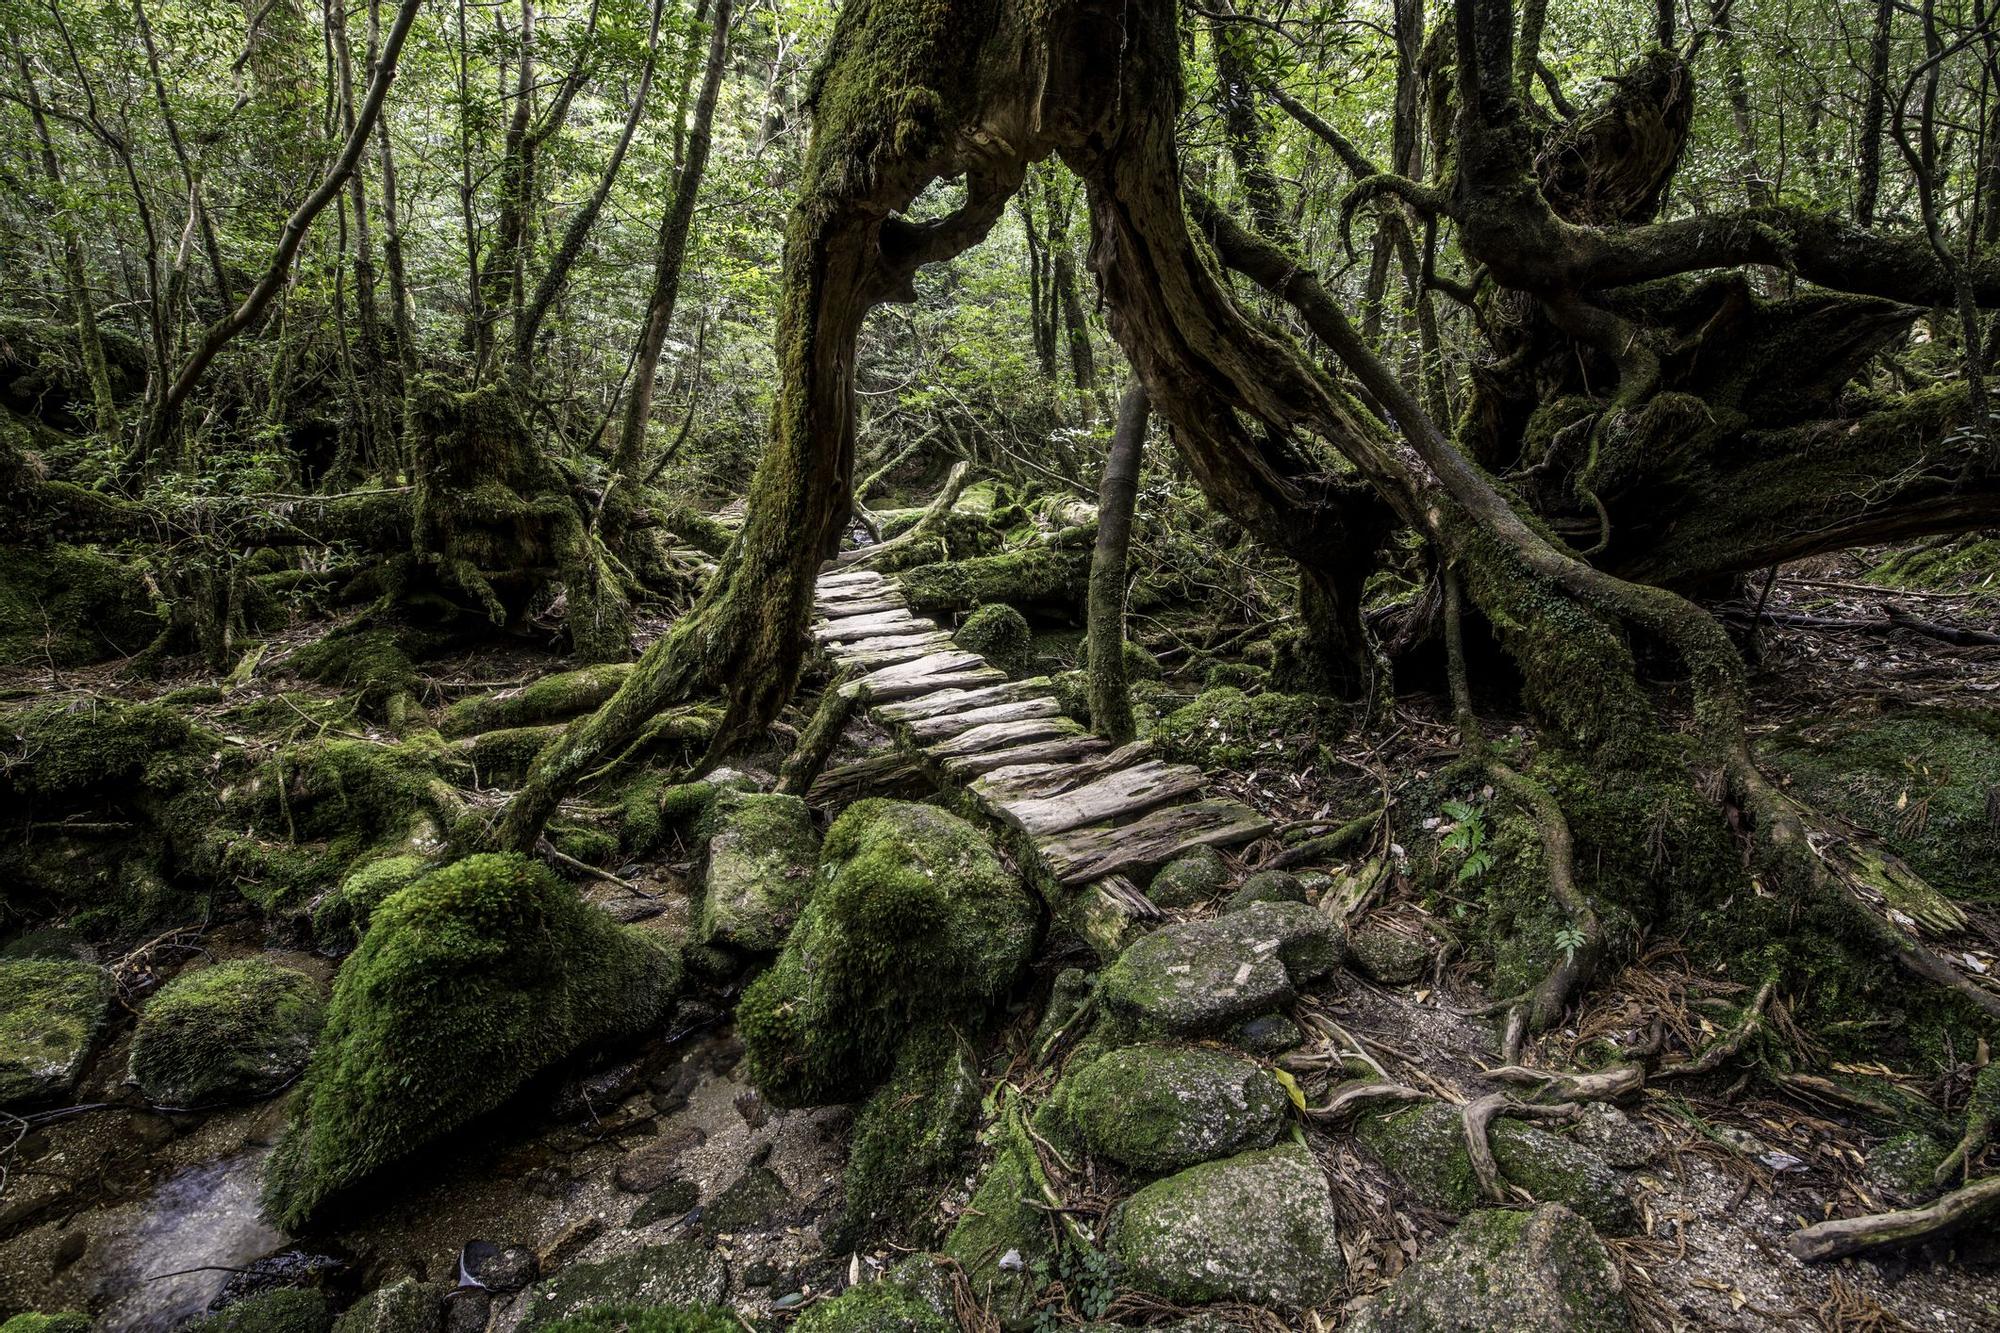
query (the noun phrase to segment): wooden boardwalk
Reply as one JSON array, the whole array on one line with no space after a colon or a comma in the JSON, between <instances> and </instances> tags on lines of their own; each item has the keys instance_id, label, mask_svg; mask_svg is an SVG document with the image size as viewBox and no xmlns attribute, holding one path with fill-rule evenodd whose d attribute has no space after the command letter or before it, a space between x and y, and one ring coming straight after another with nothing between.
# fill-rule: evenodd
<instances>
[{"instance_id":1,"label":"wooden boardwalk","mask_svg":"<svg viewBox=\"0 0 2000 1333\"><path fill-rule=\"evenodd\" d=\"M961 650L937 623L911 613L893 579L873 570L825 573L817 582L815 639L834 664L855 675L840 686L942 785L962 792L971 809L997 824L1054 913L1108 955L1122 947L1134 925L1161 915L1130 879L1193 847L1240 845L1269 831L1270 822L1239 801L1204 796L1205 777L1198 768L1161 761L1145 741L1115 748L1064 716L1047 677L1015 681L977 654Z\"/></svg>"}]
</instances>

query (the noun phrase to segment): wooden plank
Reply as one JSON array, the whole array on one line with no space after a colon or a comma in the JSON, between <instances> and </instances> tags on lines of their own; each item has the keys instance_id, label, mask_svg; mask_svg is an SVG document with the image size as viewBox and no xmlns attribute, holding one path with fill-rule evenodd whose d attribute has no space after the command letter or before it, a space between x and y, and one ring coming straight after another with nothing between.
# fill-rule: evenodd
<instances>
[{"instance_id":1,"label":"wooden plank","mask_svg":"<svg viewBox=\"0 0 2000 1333\"><path fill-rule=\"evenodd\" d=\"M838 590L859 587L873 587L886 584L890 581L879 571L863 569L859 570L843 570L822 574L816 580L815 586L818 591Z\"/></svg>"},{"instance_id":2,"label":"wooden plank","mask_svg":"<svg viewBox=\"0 0 2000 1333\"><path fill-rule=\"evenodd\" d=\"M1149 741L1137 741L1118 748L1101 759L1085 763L1019 765L995 770L981 777L974 785L974 796L997 801L1046 798L1085 785L1107 775L1154 757L1157 748Z\"/></svg>"},{"instance_id":3,"label":"wooden plank","mask_svg":"<svg viewBox=\"0 0 2000 1333\"><path fill-rule=\"evenodd\" d=\"M827 621L813 627L814 636L822 644L893 635L904 635L938 630L934 622L916 617L905 611L892 611L872 615Z\"/></svg>"},{"instance_id":4,"label":"wooden plank","mask_svg":"<svg viewBox=\"0 0 2000 1333\"><path fill-rule=\"evenodd\" d=\"M1005 765L1041 762L1063 762L1095 757L1110 752L1110 744L1092 736L1074 735L1003 750L955 757L944 762L945 772L956 780L963 781Z\"/></svg>"},{"instance_id":5,"label":"wooden plank","mask_svg":"<svg viewBox=\"0 0 2000 1333\"><path fill-rule=\"evenodd\" d=\"M910 682L923 681L936 677L982 671L990 672L990 679L1004 679L1004 673L986 664L981 655L961 650L939 650L916 659L873 671L842 686L841 691L845 696L867 700L887 697L883 692ZM924 693L940 687L936 685L927 685Z\"/></svg>"},{"instance_id":6,"label":"wooden plank","mask_svg":"<svg viewBox=\"0 0 2000 1333\"><path fill-rule=\"evenodd\" d=\"M907 604L900 595L879 594L839 601L817 599L815 605L819 614L830 620L836 620L897 610L908 610Z\"/></svg>"},{"instance_id":7,"label":"wooden plank","mask_svg":"<svg viewBox=\"0 0 2000 1333\"><path fill-rule=\"evenodd\" d=\"M1190 766L1149 761L1108 774L1095 781L1052 796L997 803L997 809L1001 817L1034 838L1061 833L1101 821L1127 818L1201 789L1206 780L1203 772Z\"/></svg>"},{"instance_id":8,"label":"wooden plank","mask_svg":"<svg viewBox=\"0 0 2000 1333\"><path fill-rule=\"evenodd\" d=\"M903 724L903 731L912 742L925 743L942 739L981 725L1002 722L1054 717L1061 714L1061 704L1051 695L1037 695L1028 698L950 713Z\"/></svg>"},{"instance_id":9,"label":"wooden plank","mask_svg":"<svg viewBox=\"0 0 2000 1333\"><path fill-rule=\"evenodd\" d=\"M890 685L879 686L867 698L872 702L891 702L919 697L935 691L947 689L966 689L985 685L1005 675L996 668L980 667L936 676L920 677ZM885 670L899 670L902 668L885 668Z\"/></svg>"},{"instance_id":10,"label":"wooden plank","mask_svg":"<svg viewBox=\"0 0 2000 1333\"><path fill-rule=\"evenodd\" d=\"M891 726L971 708L1047 694L1052 683L1045 677L1035 677L1023 680L1006 682L980 689L942 691L926 697L872 710L872 716L882 724Z\"/></svg>"},{"instance_id":11,"label":"wooden plank","mask_svg":"<svg viewBox=\"0 0 2000 1333\"><path fill-rule=\"evenodd\" d=\"M1164 863L1182 852L1200 846L1236 845L1270 831L1270 821L1239 802L1221 799L1174 806L1158 810L1132 823L1116 827L1099 825L1074 830L1036 843L1051 874L1063 885L1078 884L1113 874L1138 872Z\"/></svg>"},{"instance_id":12,"label":"wooden plank","mask_svg":"<svg viewBox=\"0 0 2000 1333\"><path fill-rule=\"evenodd\" d=\"M991 723L973 727L957 735L925 747L927 753L940 760L992 751L1001 751L1027 744L1081 734L1083 729L1068 718L1060 716Z\"/></svg>"},{"instance_id":13,"label":"wooden plank","mask_svg":"<svg viewBox=\"0 0 2000 1333\"><path fill-rule=\"evenodd\" d=\"M910 636L907 640L893 641L877 640L867 641L879 644L885 642L900 643L904 646L880 647L862 649L852 645L836 645L833 656L840 665L870 671L915 661L938 653L950 647L950 640L944 637L941 642L927 636Z\"/></svg>"}]
</instances>

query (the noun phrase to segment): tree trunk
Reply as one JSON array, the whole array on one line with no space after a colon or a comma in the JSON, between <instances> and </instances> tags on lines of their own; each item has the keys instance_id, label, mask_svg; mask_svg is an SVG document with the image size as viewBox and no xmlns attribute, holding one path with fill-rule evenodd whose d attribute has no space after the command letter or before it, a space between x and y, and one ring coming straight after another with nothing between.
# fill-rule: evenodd
<instances>
[{"instance_id":1,"label":"tree trunk","mask_svg":"<svg viewBox=\"0 0 2000 1333\"><path fill-rule=\"evenodd\" d=\"M1859 159L1855 218L1863 227L1872 226L1879 196L1882 162L1882 142L1887 117L1889 64L1895 0L1877 0L1870 46L1862 120L1858 132Z\"/></svg>"},{"instance_id":2,"label":"tree trunk","mask_svg":"<svg viewBox=\"0 0 2000 1333\"><path fill-rule=\"evenodd\" d=\"M1098 529L1088 583L1087 616L1090 722L1095 732L1120 743L1133 739L1135 728L1124 658L1127 561L1136 504L1138 477L1150 402L1144 383L1135 377L1120 399L1116 426L1106 458L1099 498Z\"/></svg>"}]
</instances>

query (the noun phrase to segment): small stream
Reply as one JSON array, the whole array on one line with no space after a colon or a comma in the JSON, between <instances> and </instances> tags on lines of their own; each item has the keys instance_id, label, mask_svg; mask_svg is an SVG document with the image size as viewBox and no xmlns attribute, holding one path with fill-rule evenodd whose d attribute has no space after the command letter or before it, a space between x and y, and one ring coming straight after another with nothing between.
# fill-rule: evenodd
<instances>
[{"instance_id":1,"label":"small stream","mask_svg":"<svg viewBox=\"0 0 2000 1333\"><path fill-rule=\"evenodd\" d=\"M108 1250L96 1284L106 1303L98 1317L96 1333L161 1333L201 1313L233 1275L228 1269L241 1268L282 1244L286 1236L263 1220L260 1209L261 1167L269 1149L257 1148L188 1168L169 1178L141 1208L137 1223Z\"/></svg>"}]
</instances>

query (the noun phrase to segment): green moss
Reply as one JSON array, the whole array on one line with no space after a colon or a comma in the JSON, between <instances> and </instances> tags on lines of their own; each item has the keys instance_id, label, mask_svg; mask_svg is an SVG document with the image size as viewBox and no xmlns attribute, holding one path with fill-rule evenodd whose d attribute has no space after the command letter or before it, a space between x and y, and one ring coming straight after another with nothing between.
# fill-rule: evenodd
<instances>
[{"instance_id":1,"label":"green moss","mask_svg":"<svg viewBox=\"0 0 2000 1333\"><path fill-rule=\"evenodd\" d=\"M982 1092L979 1067L960 1035L947 1024L934 1024L919 1030L904 1042L889 1080L872 1095L856 1119L844 1178L845 1216L841 1238L829 1244L836 1250L854 1248L904 1232L925 1244L935 1238L930 1214L952 1172L971 1145Z\"/></svg>"},{"instance_id":2,"label":"green moss","mask_svg":"<svg viewBox=\"0 0 2000 1333\"><path fill-rule=\"evenodd\" d=\"M968 1204L945 1243L945 1253L963 1268L975 1296L1006 1319L1006 1312L1021 1313L1031 1305L1040 1288L1032 1274L1056 1256L1057 1242L1053 1221L1036 1181L1032 1145L1016 1116L1009 1115L995 1125L996 1149ZM1019 1255L1022 1267L1003 1269L999 1263L1011 1253Z\"/></svg>"},{"instance_id":3,"label":"green moss","mask_svg":"<svg viewBox=\"0 0 2000 1333\"><path fill-rule=\"evenodd\" d=\"M731 1311L715 1306L673 1307L607 1306L590 1309L576 1315L540 1326L545 1333L742 1333L743 1325Z\"/></svg>"},{"instance_id":4,"label":"green moss","mask_svg":"<svg viewBox=\"0 0 2000 1333\"><path fill-rule=\"evenodd\" d=\"M921 565L900 574L900 584L911 607L924 612L964 612L993 603L1075 612L1082 606L1091 555L1089 550L1040 545L957 561Z\"/></svg>"},{"instance_id":5,"label":"green moss","mask_svg":"<svg viewBox=\"0 0 2000 1333\"><path fill-rule=\"evenodd\" d=\"M1171 909L1191 907L1212 897L1228 882L1229 868L1219 852L1209 847L1201 847L1178 856L1157 872L1147 889L1147 896L1160 907Z\"/></svg>"},{"instance_id":6,"label":"green moss","mask_svg":"<svg viewBox=\"0 0 2000 1333\"><path fill-rule=\"evenodd\" d=\"M537 755L564 730L558 724L501 728L483 732L458 746L458 751L472 766L482 785L516 786L524 779Z\"/></svg>"},{"instance_id":7,"label":"green moss","mask_svg":"<svg viewBox=\"0 0 2000 1333\"><path fill-rule=\"evenodd\" d=\"M370 838L403 833L416 812L434 809L431 784L438 781L433 750L415 745L387 745L365 740L332 738L304 742L283 748L257 777L246 799L264 827L283 831L289 839L335 839L358 834Z\"/></svg>"},{"instance_id":8,"label":"green moss","mask_svg":"<svg viewBox=\"0 0 2000 1333\"><path fill-rule=\"evenodd\" d=\"M724 943L755 952L776 952L783 944L811 888L820 841L810 811L799 797L781 794L729 792L718 797L711 806L704 876L704 895L694 937L701 943Z\"/></svg>"},{"instance_id":9,"label":"green moss","mask_svg":"<svg viewBox=\"0 0 2000 1333\"><path fill-rule=\"evenodd\" d=\"M1285 1122L1288 1098L1275 1079L1252 1061L1214 1049L1150 1044L1115 1050L1071 1071L1049 1104L1091 1153L1146 1172L1170 1172L1245 1150L1270 1147Z\"/></svg>"},{"instance_id":10,"label":"green moss","mask_svg":"<svg viewBox=\"0 0 2000 1333\"><path fill-rule=\"evenodd\" d=\"M1314 753L1321 742L1333 740L1345 732L1348 722L1343 709L1331 700L1310 696L1268 693L1252 697L1233 687L1209 690L1159 721L1148 733L1168 758L1210 769L1241 769L1267 759L1291 760Z\"/></svg>"},{"instance_id":11,"label":"green moss","mask_svg":"<svg viewBox=\"0 0 2000 1333\"><path fill-rule=\"evenodd\" d=\"M402 852L363 861L348 869L338 888L315 907L313 915L313 936L324 946L345 948L359 942L377 905L421 876L430 864L421 856Z\"/></svg>"},{"instance_id":12,"label":"green moss","mask_svg":"<svg viewBox=\"0 0 2000 1333\"><path fill-rule=\"evenodd\" d=\"M442 1320L444 1296L439 1288L407 1278L369 1293L342 1314L334 1323L334 1333L436 1333Z\"/></svg>"},{"instance_id":13,"label":"green moss","mask_svg":"<svg viewBox=\"0 0 2000 1333\"><path fill-rule=\"evenodd\" d=\"M1922 590L1955 590L1969 583L1989 584L2000 570L2000 537L1978 533L1928 539L1894 551L1865 576L1869 582Z\"/></svg>"},{"instance_id":14,"label":"green moss","mask_svg":"<svg viewBox=\"0 0 2000 1333\"><path fill-rule=\"evenodd\" d=\"M1013 675L1023 674L1032 663L1033 639L1028 622L1018 611L1002 602L980 606L966 618L953 635L954 642L962 649L979 654L992 664Z\"/></svg>"},{"instance_id":15,"label":"green moss","mask_svg":"<svg viewBox=\"0 0 2000 1333\"><path fill-rule=\"evenodd\" d=\"M547 827L546 836L558 852L589 865L603 866L611 862L621 849L618 835L602 828L584 824L564 822L551 822Z\"/></svg>"},{"instance_id":16,"label":"green moss","mask_svg":"<svg viewBox=\"0 0 2000 1333\"><path fill-rule=\"evenodd\" d=\"M90 1333L91 1323L89 1316L75 1313L44 1314L40 1313L24 1313L12 1317L0 1323L0 1333Z\"/></svg>"},{"instance_id":17,"label":"green moss","mask_svg":"<svg viewBox=\"0 0 2000 1333\"><path fill-rule=\"evenodd\" d=\"M334 1318L324 1296L314 1289L284 1288L263 1293L229 1306L217 1313L181 1327L191 1333L329 1333Z\"/></svg>"},{"instance_id":18,"label":"green moss","mask_svg":"<svg viewBox=\"0 0 2000 1333\"><path fill-rule=\"evenodd\" d=\"M157 1104L194 1107L269 1096L285 1086L304 1069L325 1014L318 986L306 975L259 959L243 959L181 973L150 1000L140 1014L130 1053L130 1076L149 1100Z\"/></svg>"},{"instance_id":19,"label":"green moss","mask_svg":"<svg viewBox=\"0 0 2000 1333\"><path fill-rule=\"evenodd\" d=\"M831 1301L811 1307L793 1327L796 1333L952 1333L952 1326L912 1294L886 1282L849 1288Z\"/></svg>"},{"instance_id":20,"label":"green moss","mask_svg":"<svg viewBox=\"0 0 2000 1333\"><path fill-rule=\"evenodd\" d=\"M674 995L680 965L653 937L617 926L541 867L517 854L472 856L433 872L378 906L363 941L337 977L326 1028L284 1138L267 1167L265 1200L280 1224L295 1229L344 1192L504 1101L534 1075L587 1045L634 1036L658 1022Z\"/></svg>"},{"instance_id":21,"label":"green moss","mask_svg":"<svg viewBox=\"0 0 2000 1333\"><path fill-rule=\"evenodd\" d=\"M776 964L746 989L737 1014L751 1078L775 1105L793 1106L850 1100L881 1080L901 1039L923 1021L973 1017L1001 999L1033 952L1039 915L1036 905L975 827L934 807L871 798L848 808L828 832L819 880Z\"/></svg>"},{"instance_id":22,"label":"green moss","mask_svg":"<svg viewBox=\"0 0 2000 1333\"><path fill-rule=\"evenodd\" d=\"M420 685L414 665L397 632L382 627L355 630L337 630L296 651L291 660L292 669L307 680L357 691L363 707L372 715L398 724L404 711L419 694Z\"/></svg>"},{"instance_id":23,"label":"green moss","mask_svg":"<svg viewBox=\"0 0 2000 1333\"><path fill-rule=\"evenodd\" d=\"M451 705L440 718L439 729L447 737L468 736L503 728L516 728L567 719L600 706L611 697L632 671L631 663L606 663L544 676L521 688L468 697Z\"/></svg>"},{"instance_id":24,"label":"green moss","mask_svg":"<svg viewBox=\"0 0 2000 1333\"><path fill-rule=\"evenodd\" d=\"M84 1062L109 1013L115 988L110 974L96 966L71 959L36 959L0 964L0 1104L65 1097L74 1089Z\"/></svg>"},{"instance_id":25,"label":"green moss","mask_svg":"<svg viewBox=\"0 0 2000 1333\"><path fill-rule=\"evenodd\" d=\"M208 759L221 745L220 739L193 726L178 710L155 704L127 704L95 697L82 703L36 708L11 720L12 746L21 759L0 770L0 782L19 796L32 799L71 800L103 795L126 801L139 794L169 797L199 779Z\"/></svg>"},{"instance_id":26,"label":"green moss","mask_svg":"<svg viewBox=\"0 0 2000 1333\"><path fill-rule=\"evenodd\" d=\"M1949 1147L1924 1130L1910 1129L1894 1135L1869 1151L1867 1158L1867 1173L1871 1182L1907 1199L1921 1198L1935 1192L1934 1174L1949 1152Z\"/></svg>"},{"instance_id":27,"label":"green moss","mask_svg":"<svg viewBox=\"0 0 2000 1333\"><path fill-rule=\"evenodd\" d=\"M61 545L42 551L11 545L0 556L0 664L38 663L56 667L71 667L142 652L158 635L165 624L144 587L142 571L89 548Z\"/></svg>"},{"instance_id":28,"label":"green moss","mask_svg":"<svg viewBox=\"0 0 2000 1333\"><path fill-rule=\"evenodd\" d=\"M538 1331L562 1326L562 1321L603 1316L604 1307L669 1311L698 1319L727 1293L728 1275L722 1255L698 1237L684 1237L668 1243L641 1247L602 1261L574 1265L529 1289L525 1298L528 1313L521 1329ZM700 1333L706 1325L693 1321L691 1329ZM585 1328L598 1329L602 1324L586 1324Z\"/></svg>"}]
</instances>

